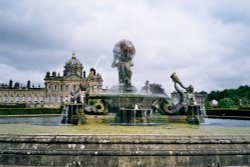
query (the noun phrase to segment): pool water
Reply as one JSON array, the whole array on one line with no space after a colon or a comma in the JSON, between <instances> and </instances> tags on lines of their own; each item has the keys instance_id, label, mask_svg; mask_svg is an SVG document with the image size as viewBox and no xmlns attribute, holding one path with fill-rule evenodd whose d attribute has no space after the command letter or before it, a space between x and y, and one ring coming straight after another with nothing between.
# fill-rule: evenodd
<instances>
[{"instance_id":1,"label":"pool water","mask_svg":"<svg viewBox=\"0 0 250 167\"><path fill-rule=\"evenodd\" d=\"M29 117L10 117L0 118L0 134L59 134L57 135L64 134L125 134L149 134L178 135L239 135L243 135L250 134L250 120L241 120L219 119L212 119L206 118L204 123L200 125L191 125L186 123L180 122L170 122L166 118L165 123L159 125L153 126L115 126L111 124L114 119L113 115L107 115L105 116L87 116L87 123L79 126L71 126L60 124L62 116L51 116ZM160 119L162 123L165 119Z\"/></svg>"},{"instance_id":2,"label":"pool water","mask_svg":"<svg viewBox=\"0 0 250 167\"><path fill-rule=\"evenodd\" d=\"M63 126L63 124L61 124L62 116L41 116L27 117L23 117L19 116L21 117L4 117L0 118L0 124L19 124L23 123L27 124L45 126ZM250 120L246 120L226 119L219 119L209 118L205 118L205 123L200 123L202 124L197 126L213 126L232 127L250 127ZM91 122L107 123L108 125L108 123L112 124L112 118L108 116L109 117L101 116L91 116L88 118L91 118ZM167 124L172 123L167 121L166 121ZM162 121L161 119L161 123L162 125Z\"/></svg>"}]
</instances>

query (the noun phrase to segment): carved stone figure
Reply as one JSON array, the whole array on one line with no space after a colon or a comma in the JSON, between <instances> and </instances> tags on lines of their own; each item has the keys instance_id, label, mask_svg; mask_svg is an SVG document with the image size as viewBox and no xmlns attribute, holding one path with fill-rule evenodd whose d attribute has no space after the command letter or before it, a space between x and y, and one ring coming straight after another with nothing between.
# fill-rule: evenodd
<instances>
[{"instance_id":1,"label":"carved stone figure","mask_svg":"<svg viewBox=\"0 0 250 167\"><path fill-rule=\"evenodd\" d=\"M171 76L172 80L173 80L175 89L179 94L179 101L177 105L184 105L182 106L187 105L185 106L190 105L197 105L196 99L194 93L194 89L192 85L191 85L187 87L184 86L176 74L177 73L173 73ZM186 91L187 92L185 92L178 87L178 85Z\"/></svg>"},{"instance_id":2,"label":"carved stone figure","mask_svg":"<svg viewBox=\"0 0 250 167\"><path fill-rule=\"evenodd\" d=\"M153 103L153 107L163 114L189 114L190 107L197 108L196 106L198 106L196 100L196 98L194 94L194 89L192 85L185 87L180 80L176 73L174 73L169 77L173 79L175 89L177 92L178 96L178 100L177 104L173 104L171 105L168 101L161 99Z\"/></svg>"},{"instance_id":3,"label":"carved stone figure","mask_svg":"<svg viewBox=\"0 0 250 167\"><path fill-rule=\"evenodd\" d=\"M131 68L133 65L132 59L133 59L135 52L135 48L131 41L126 40L122 40L115 44L113 51L114 59L112 65L112 67L116 67L118 68L119 80L119 84L125 87L131 87L131 81L132 73Z\"/></svg>"},{"instance_id":4,"label":"carved stone figure","mask_svg":"<svg viewBox=\"0 0 250 167\"><path fill-rule=\"evenodd\" d=\"M77 91L73 91L73 89L70 94L71 94L71 98L70 99L71 103L76 103L74 104L81 103L80 95L79 91L81 90L79 88Z\"/></svg>"},{"instance_id":5,"label":"carved stone figure","mask_svg":"<svg viewBox=\"0 0 250 167\"><path fill-rule=\"evenodd\" d=\"M188 111L188 106L192 106L197 105L196 99L194 93L194 89L192 85L191 85L187 87L184 86L176 74L177 73L173 73L171 76L172 80L173 80L175 89L179 95L178 103L174 106L175 110L183 113L187 113ZM185 92L181 89L182 87L185 91Z\"/></svg>"},{"instance_id":6,"label":"carved stone figure","mask_svg":"<svg viewBox=\"0 0 250 167\"><path fill-rule=\"evenodd\" d=\"M148 80L146 81L145 82L145 86L143 86L141 92L144 93L148 94L152 94L151 90L150 89L150 85Z\"/></svg>"}]
</instances>

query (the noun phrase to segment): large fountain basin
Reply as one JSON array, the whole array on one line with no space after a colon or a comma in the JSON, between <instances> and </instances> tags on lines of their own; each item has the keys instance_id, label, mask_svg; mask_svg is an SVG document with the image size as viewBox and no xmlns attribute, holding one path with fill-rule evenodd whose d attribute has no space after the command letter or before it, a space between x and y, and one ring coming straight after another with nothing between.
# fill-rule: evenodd
<instances>
[{"instance_id":1,"label":"large fountain basin","mask_svg":"<svg viewBox=\"0 0 250 167\"><path fill-rule=\"evenodd\" d=\"M87 124L79 126L66 126L59 124L61 116L45 117L31 117L23 119L16 117L6 118L0 121L1 125L0 132L0 165L40 166L96 166L100 167L113 166L127 166L132 167L143 166L158 166L156 167L174 166L178 167L185 166L209 166L213 167L222 166L245 166L249 165L250 155L250 121L238 120L207 119L208 123L199 125L192 125L184 123L168 122L172 119L166 119L164 124L157 126L114 126L109 123L113 121L114 114L109 115L87 115Z\"/></svg>"}]
</instances>

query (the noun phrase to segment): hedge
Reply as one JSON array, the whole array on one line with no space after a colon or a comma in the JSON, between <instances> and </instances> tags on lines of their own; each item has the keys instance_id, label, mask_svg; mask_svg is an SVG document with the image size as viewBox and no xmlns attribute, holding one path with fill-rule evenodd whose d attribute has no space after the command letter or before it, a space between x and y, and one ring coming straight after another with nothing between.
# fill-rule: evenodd
<instances>
[{"instance_id":1,"label":"hedge","mask_svg":"<svg viewBox=\"0 0 250 167\"><path fill-rule=\"evenodd\" d=\"M0 115L21 115L38 114L61 114L61 109L57 108L0 108Z\"/></svg>"},{"instance_id":2,"label":"hedge","mask_svg":"<svg viewBox=\"0 0 250 167\"><path fill-rule=\"evenodd\" d=\"M14 105L8 104L2 104L1 103L0 108L26 108L26 104L12 104Z\"/></svg>"},{"instance_id":3,"label":"hedge","mask_svg":"<svg viewBox=\"0 0 250 167\"><path fill-rule=\"evenodd\" d=\"M207 115L211 115L224 116L245 116L250 117L250 110L248 109L230 109L227 108L223 109L206 109Z\"/></svg>"}]
</instances>

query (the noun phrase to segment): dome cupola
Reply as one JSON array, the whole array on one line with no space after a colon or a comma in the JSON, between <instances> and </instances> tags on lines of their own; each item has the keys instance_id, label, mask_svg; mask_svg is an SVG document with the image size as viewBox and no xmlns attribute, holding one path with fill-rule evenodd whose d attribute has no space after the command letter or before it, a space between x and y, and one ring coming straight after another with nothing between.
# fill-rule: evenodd
<instances>
[{"instance_id":1,"label":"dome cupola","mask_svg":"<svg viewBox=\"0 0 250 167\"><path fill-rule=\"evenodd\" d=\"M73 51L71 59L66 62L64 68L64 76L74 75L72 74L74 74L82 77L82 73L83 67L81 62L77 59L75 51L74 53Z\"/></svg>"}]
</instances>

